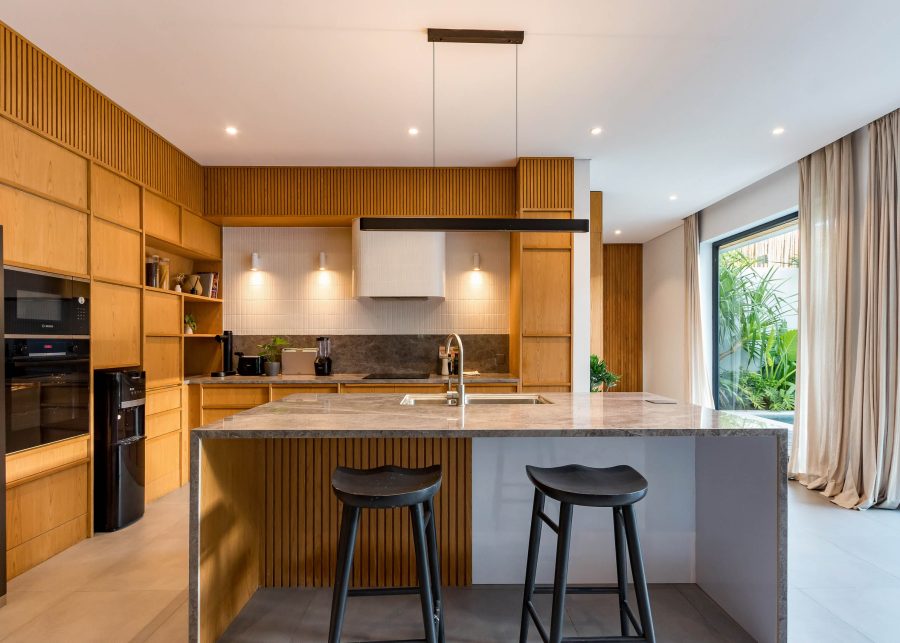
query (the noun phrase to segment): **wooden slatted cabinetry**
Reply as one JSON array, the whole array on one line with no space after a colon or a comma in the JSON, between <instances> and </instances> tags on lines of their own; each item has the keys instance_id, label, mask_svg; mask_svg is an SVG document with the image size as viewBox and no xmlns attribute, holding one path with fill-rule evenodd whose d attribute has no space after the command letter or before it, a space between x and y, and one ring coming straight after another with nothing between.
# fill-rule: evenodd
<instances>
[{"instance_id":1,"label":"wooden slatted cabinetry","mask_svg":"<svg viewBox=\"0 0 900 643\"><path fill-rule=\"evenodd\" d=\"M570 391L572 384L572 299L573 243L572 234L550 233L520 233L511 235L510 323L511 369L520 374L522 391ZM574 205L574 161L570 158L521 158L518 165L517 176L519 218L572 218Z\"/></svg>"}]
</instances>

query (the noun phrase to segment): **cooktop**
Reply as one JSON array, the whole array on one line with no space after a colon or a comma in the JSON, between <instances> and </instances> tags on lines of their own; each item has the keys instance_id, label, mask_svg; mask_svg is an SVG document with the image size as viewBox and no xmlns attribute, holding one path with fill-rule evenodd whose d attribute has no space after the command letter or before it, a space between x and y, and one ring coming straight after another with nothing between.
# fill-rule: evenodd
<instances>
[{"instance_id":1,"label":"cooktop","mask_svg":"<svg viewBox=\"0 0 900 643\"><path fill-rule=\"evenodd\" d=\"M431 374L423 373L373 373L365 376L361 379L428 379Z\"/></svg>"}]
</instances>

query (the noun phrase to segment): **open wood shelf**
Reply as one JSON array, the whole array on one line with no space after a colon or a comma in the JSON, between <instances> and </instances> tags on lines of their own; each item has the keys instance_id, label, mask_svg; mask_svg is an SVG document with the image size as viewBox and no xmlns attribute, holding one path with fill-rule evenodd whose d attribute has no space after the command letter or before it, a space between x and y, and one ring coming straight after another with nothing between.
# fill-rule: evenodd
<instances>
[{"instance_id":1,"label":"open wood shelf","mask_svg":"<svg viewBox=\"0 0 900 643\"><path fill-rule=\"evenodd\" d=\"M183 334L183 338L214 338L219 334L205 333L193 333L189 334Z\"/></svg>"}]
</instances>

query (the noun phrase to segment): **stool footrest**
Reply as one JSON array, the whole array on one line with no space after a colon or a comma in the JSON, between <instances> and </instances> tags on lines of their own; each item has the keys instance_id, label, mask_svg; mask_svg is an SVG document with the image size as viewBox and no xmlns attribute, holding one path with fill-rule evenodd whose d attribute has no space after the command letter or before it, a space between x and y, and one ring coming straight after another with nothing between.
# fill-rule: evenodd
<instances>
[{"instance_id":1,"label":"stool footrest","mask_svg":"<svg viewBox=\"0 0 900 643\"><path fill-rule=\"evenodd\" d=\"M420 591L420 587L415 586L411 587L400 587L378 588L357 588L349 589L347 593L348 597L358 597L394 595L417 595Z\"/></svg>"},{"instance_id":2,"label":"stool footrest","mask_svg":"<svg viewBox=\"0 0 900 643\"><path fill-rule=\"evenodd\" d=\"M591 594L595 595L602 594L618 594L618 587L614 586L576 586L566 586L566 594ZM552 594L554 590L553 585L536 585L533 592L535 594Z\"/></svg>"},{"instance_id":3,"label":"stool footrest","mask_svg":"<svg viewBox=\"0 0 900 643\"><path fill-rule=\"evenodd\" d=\"M377 641L355 642L358 643L427 643L427 639L421 638L419 639L412 639L398 640L394 639Z\"/></svg>"}]
</instances>

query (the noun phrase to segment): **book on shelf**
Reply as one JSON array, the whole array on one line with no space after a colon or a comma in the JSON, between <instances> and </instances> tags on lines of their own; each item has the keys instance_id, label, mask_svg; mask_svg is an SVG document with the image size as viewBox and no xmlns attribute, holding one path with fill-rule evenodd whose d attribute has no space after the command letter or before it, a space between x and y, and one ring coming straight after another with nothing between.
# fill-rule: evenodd
<instances>
[{"instance_id":1,"label":"book on shelf","mask_svg":"<svg viewBox=\"0 0 900 643\"><path fill-rule=\"evenodd\" d=\"M219 272L199 272L197 274L200 279L200 284L202 288L202 294L208 297L214 298L218 298L219 278Z\"/></svg>"}]
</instances>

